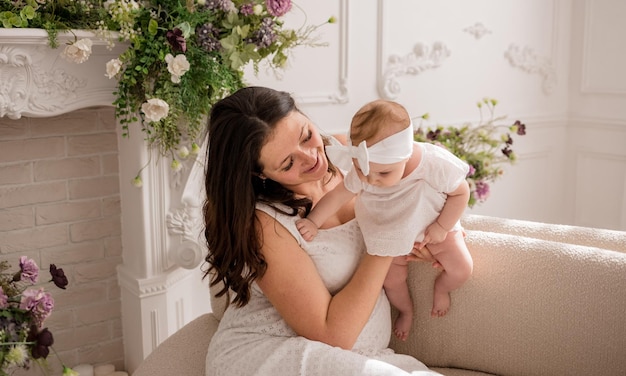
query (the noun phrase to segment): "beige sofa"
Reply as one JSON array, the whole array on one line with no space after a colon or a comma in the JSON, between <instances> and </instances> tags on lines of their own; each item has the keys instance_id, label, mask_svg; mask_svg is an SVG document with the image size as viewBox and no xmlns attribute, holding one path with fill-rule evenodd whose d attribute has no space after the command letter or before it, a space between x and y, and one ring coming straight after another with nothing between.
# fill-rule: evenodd
<instances>
[{"instance_id":1,"label":"beige sofa","mask_svg":"<svg viewBox=\"0 0 626 376\"><path fill-rule=\"evenodd\" d=\"M411 354L442 374L451 376L468 375L626 375L626 232L557 225L473 215L467 215L462 219L468 234L466 239L474 260L474 272L472 278L452 295L453 305L447 317L435 319L429 316L433 281L437 272L425 264L412 264L409 282L413 293L416 316L410 338L404 343L392 340L391 346L398 352ZM183 375L188 376L204 376L206 349L225 306L224 300L213 300L213 313L199 317L166 340L142 363L133 376Z\"/></svg>"}]
</instances>

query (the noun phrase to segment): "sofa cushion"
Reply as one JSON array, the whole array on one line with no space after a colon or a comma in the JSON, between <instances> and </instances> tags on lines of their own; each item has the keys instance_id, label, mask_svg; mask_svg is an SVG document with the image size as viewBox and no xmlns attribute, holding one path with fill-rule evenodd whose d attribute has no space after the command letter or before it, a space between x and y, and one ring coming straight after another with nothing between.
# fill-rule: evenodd
<instances>
[{"instance_id":1,"label":"sofa cushion","mask_svg":"<svg viewBox=\"0 0 626 376\"><path fill-rule=\"evenodd\" d=\"M467 242L474 260L474 273L470 280L458 290L452 293L452 306L447 316L440 318L430 318L433 284L437 272L427 264L415 263L410 265L409 283L414 301L415 313L414 326L407 342L392 341L392 347L401 352L413 355L431 367L447 367L467 369L502 375L562 375L621 374L626 367L626 254L594 248L497 233L468 230Z\"/></svg>"},{"instance_id":2,"label":"sofa cushion","mask_svg":"<svg viewBox=\"0 0 626 376\"><path fill-rule=\"evenodd\" d=\"M205 376L206 372L206 356L209 343L218 326L219 322L213 314L205 314L195 319L187 324L164 341L151 353L148 356L132 374L134 376L171 376L175 375L194 376Z\"/></svg>"}]
</instances>

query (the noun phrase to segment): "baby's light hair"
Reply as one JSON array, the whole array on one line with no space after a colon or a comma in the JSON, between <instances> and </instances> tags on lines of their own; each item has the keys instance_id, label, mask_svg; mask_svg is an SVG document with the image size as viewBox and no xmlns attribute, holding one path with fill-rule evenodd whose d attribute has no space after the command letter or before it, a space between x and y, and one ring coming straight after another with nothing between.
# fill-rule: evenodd
<instances>
[{"instance_id":1,"label":"baby's light hair","mask_svg":"<svg viewBox=\"0 0 626 376\"><path fill-rule=\"evenodd\" d=\"M411 124L411 120L407 111L403 106L396 102L385 100L376 100L368 103L359 109L352 119L350 131L350 139L354 147L364 140L370 146L383 139L406 128Z\"/></svg>"}]
</instances>

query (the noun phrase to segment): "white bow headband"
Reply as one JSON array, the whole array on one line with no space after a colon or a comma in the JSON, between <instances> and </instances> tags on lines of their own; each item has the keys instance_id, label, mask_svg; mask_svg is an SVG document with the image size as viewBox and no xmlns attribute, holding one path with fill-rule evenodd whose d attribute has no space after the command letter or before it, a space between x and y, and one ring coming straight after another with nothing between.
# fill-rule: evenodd
<instances>
[{"instance_id":1,"label":"white bow headband","mask_svg":"<svg viewBox=\"0 0 626 376\"><path fill-rule=\"evenodd\" d=\"M344 170L349 170L352 166L352 158L356 159L362 172L366 177L369 173L369 162L384 164L390 164L399 162L411 156L413 149L413 126L412 122L407 128L380 141L368 148L363 140L358 146L346 145L330 145L326 147L326 154L333 164Z\"/></svg>"}]
</instances>

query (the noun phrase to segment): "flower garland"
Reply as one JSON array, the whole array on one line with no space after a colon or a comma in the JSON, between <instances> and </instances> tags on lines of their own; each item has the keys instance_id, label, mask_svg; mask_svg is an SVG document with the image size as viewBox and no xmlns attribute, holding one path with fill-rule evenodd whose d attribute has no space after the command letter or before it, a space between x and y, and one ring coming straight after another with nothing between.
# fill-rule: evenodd
<instances>
[{"instance_id":1,"label":"flower garland","mask_svg":"<svg viewBox=\"0 0 626 376\"><path fill-rule=\"evenodd\" d=\"M470 188L470 197L468 203L470 208L479 203L485 202L490 194L490 185L504 174L503 164L512 164L518 158L512 149L513 141L512 134L522 136L526 134L526 125L517 120L511 124L502 124L506 116L494 117L494 110L498 100L491 98L485 98L481 101L477 102L477 106L480 112L480 120L478 124L466 123L460 126L450 126L438 125L434 127L421 127L421 120L428 120L429 114L423 115L420 119L420 125L415 134L414 139L420 142L429 142L444 147L461 159L468 163L470 168L467 178ZM485 121L483 117L483 111L486 108L490 115Z\"/></svg>"},{"instance_id":2,"label":"flower garland","mask_svg":"<svg viewBox=\"0 0 626 376\"><path fill-rule=\"evenodd\" d=\"M172 169L181 168L180 160L199 151L198 140L206 129L206 117L216 101L244 86L243 68L251 63L257 72L261 63L266 63L273 69L285 68L290 50L300 45L319 46L312 34L319 26L334 22L333 16L318 26L304 26L296 30L285 28L282 17L293 9L292 0L105 0L0 0L0 27L40 27L48 31L50 47L57 47L57 34L59 30L86 29L93 30L113 48L115 40L128 43L129 47L118 57L109 61L103 69L107 77L118 81L113 105L124 136L130 136L132 124L139 122L147 142L162 154L173 158ZM88 60L91 53L92 43L90 39L77 39L65 46L61 54L67 60L79 64ZM141 186L140 175L135 178L134 184Z\"/></svg>"},{"instance_id":3,"label":"flower garland","mask_svg":"<svg viewBox=\"0 0 626 376\"><path fill-rule=\"evenodd\" d=\"M49 356L50 349L54 342L53 335L48 329L43 327L44 322L50 315L54 307L54 301L51 295L41 287L32 287L38 282L39 274L39 268L33 260L23 255L19 260L19 270L13 274L7 271L11 268L7 261L0 262L0 376L8 375L18 368L29 369L33 360L43 366L42 362ZM52 282L59 288L66 289L68 282L63 270L52 263L49 268L51 278L48 282ZM70 376L77 375L73 370L63 365L63 376Z\"/></svg>"}]
</instances>

